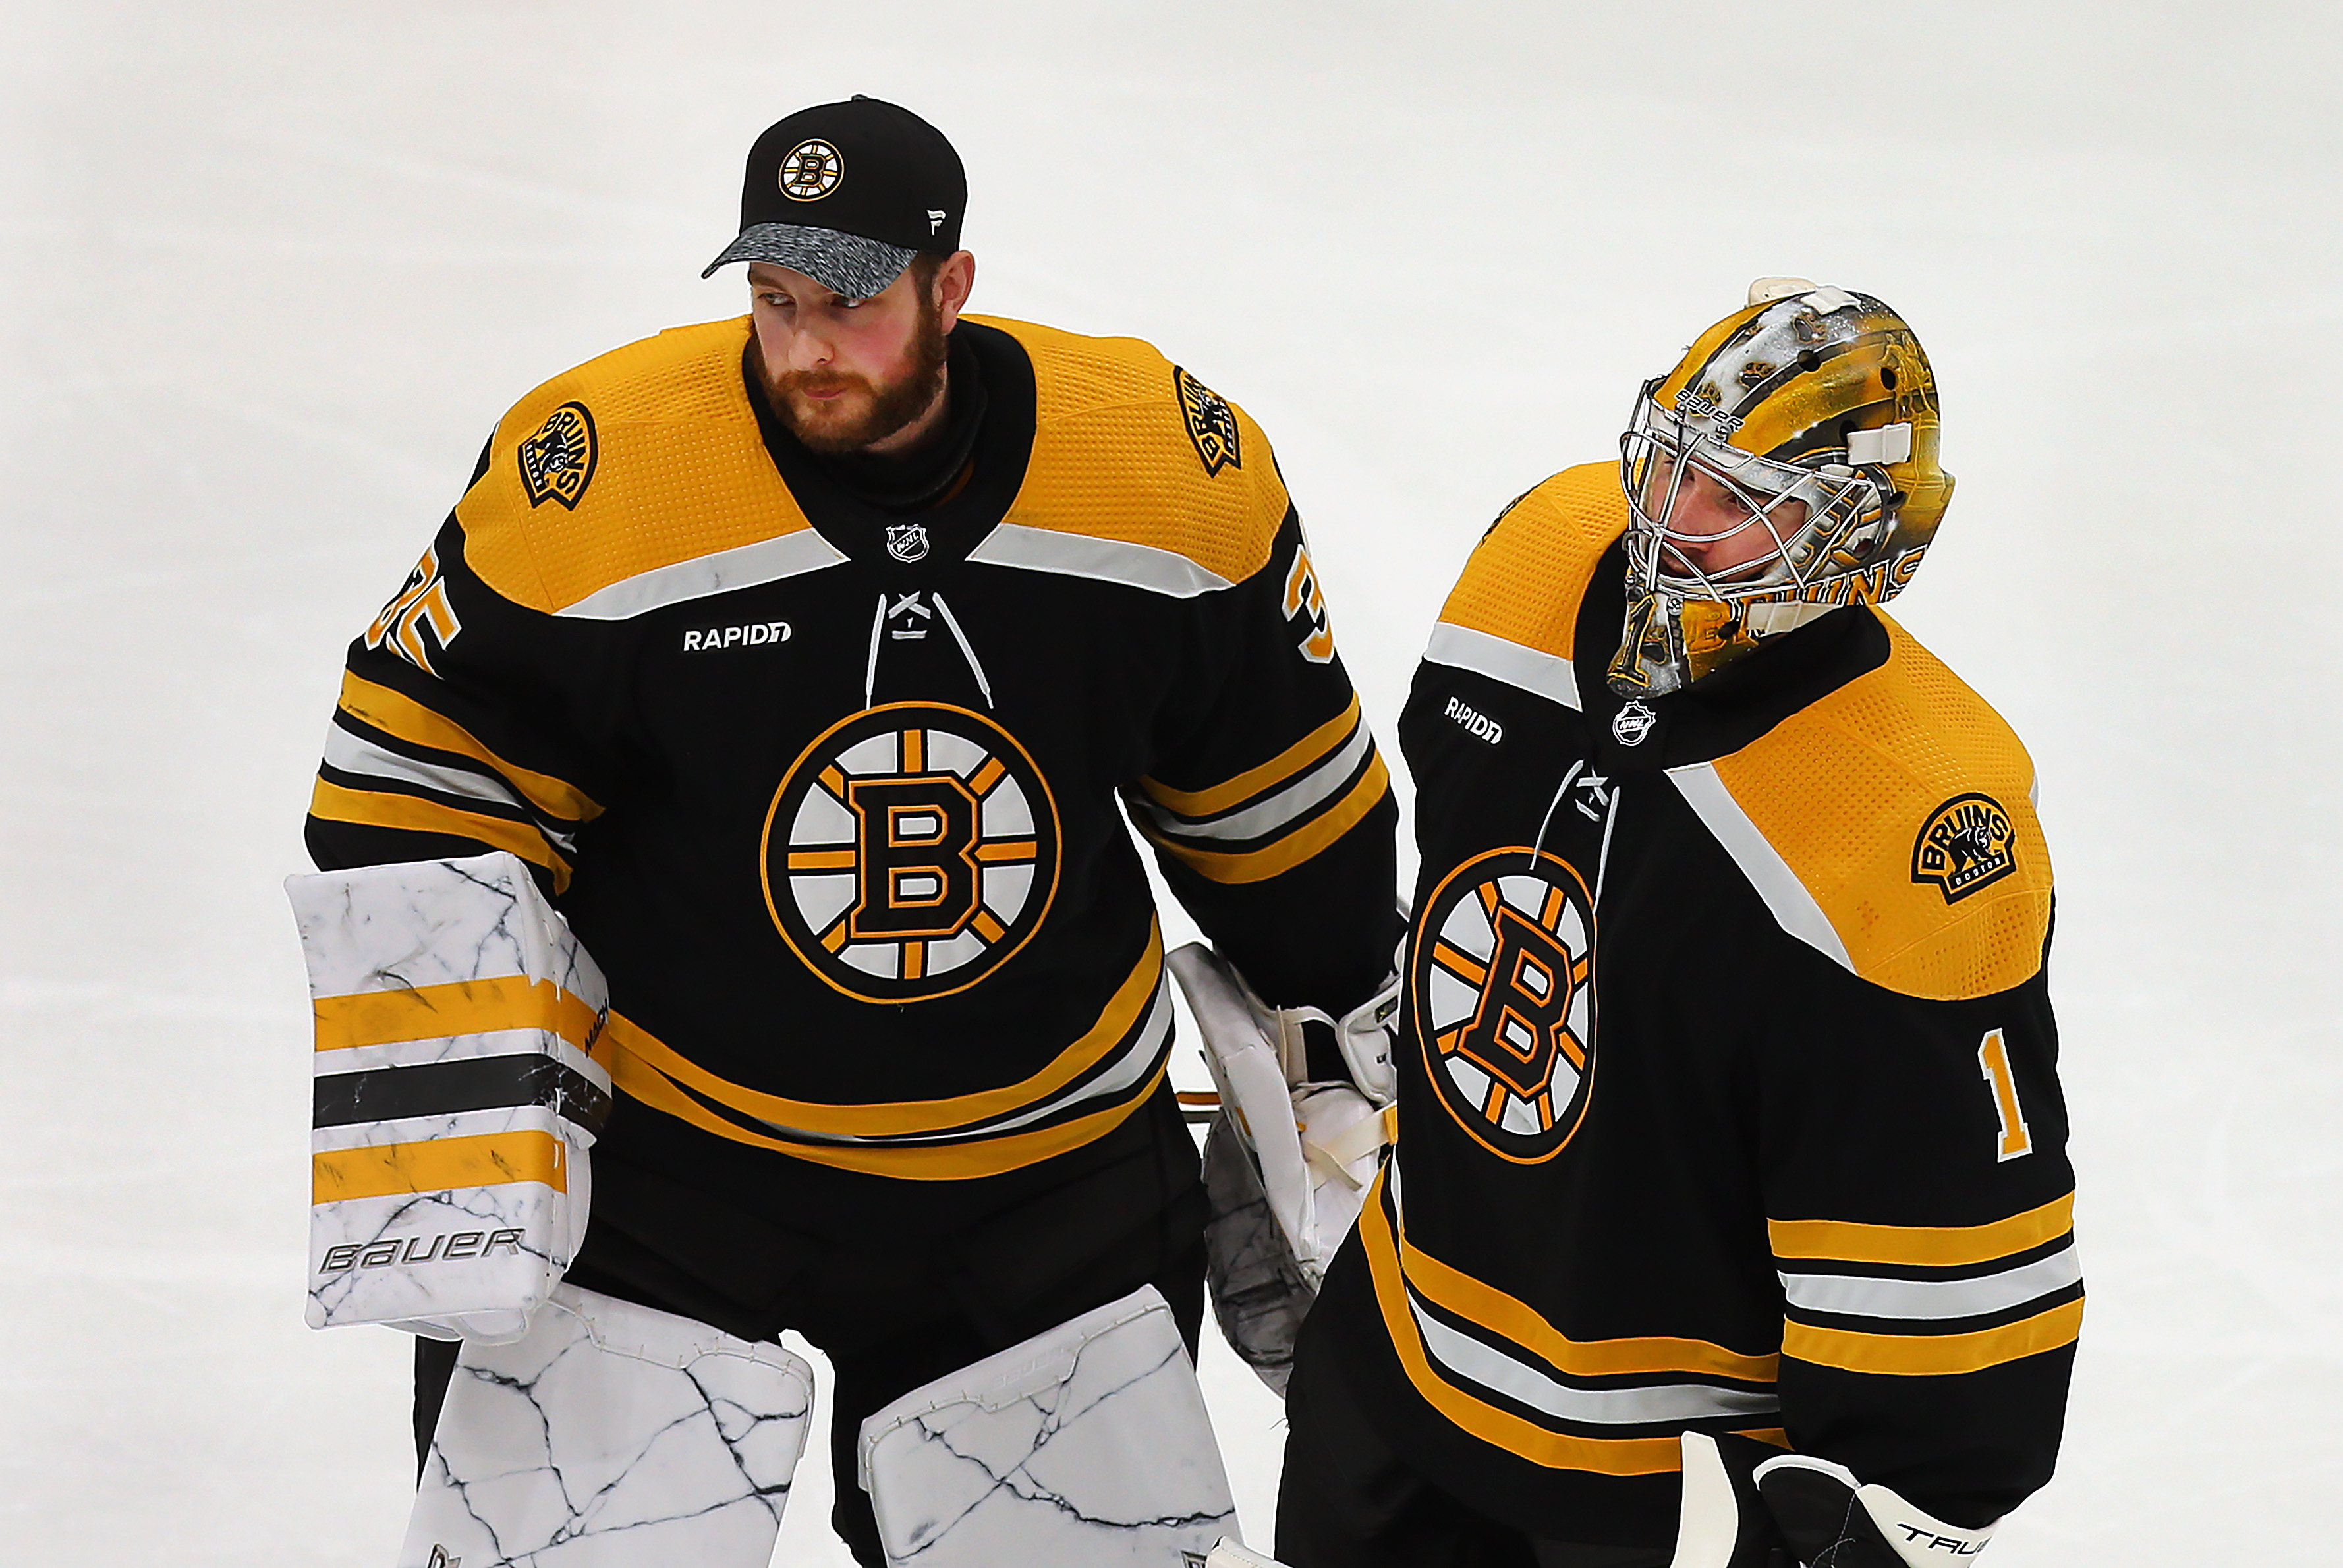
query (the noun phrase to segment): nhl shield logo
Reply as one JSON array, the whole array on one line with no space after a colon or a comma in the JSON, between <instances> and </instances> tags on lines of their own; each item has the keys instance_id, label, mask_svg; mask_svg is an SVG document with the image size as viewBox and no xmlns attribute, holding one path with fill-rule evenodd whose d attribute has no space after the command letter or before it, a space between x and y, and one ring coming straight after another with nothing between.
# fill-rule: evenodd
<instances>
[{"instance_id":1,"label":"nhl shield logo","mask_svg":"<svg viewBox=\"0 0 2343 1568\"><path fill-rule=\"evenodd\" d=\"M790 200L803 202L819 200L836 191L843 178L843 156L833 144L820 138L810 138L797 145L781 161L778 176L779 188Z\"/></svg>"},{"instance_id":2,"label":"nhl shield logo","mask_svg":"<svg viewBox=\"0 0 2343 1568\"><path fill-rule=\"evenodd\" d=\"M1189 436L1209 477L1217 475L1223 467L1242 468L1239 421L1230 405L1181 367L1174 367L1175 387Z\"/></svg>"},{"instance_id":3,"label":"nhl shield logo","mask_svg":"<svg viewBox=\"0 0 2343 1568\"><path fill-rule=\"evenodd\" d=\"M1546 1161L1566 1146L1585 1115L1594 1069L1594 910L1584 882L1570 864L1543 850L1512 847L1486 852L1452 871L1423 908L1410 954L1410 989L1428 1077L1442 1104L1470 1137L1501 1157L1523 1164Z\"/></svg>"},{"instance_id":4,"label":"nhl shield logo","mask_svg":"<svg viewBox=\"0 0 2343 1568\"><path fill-rule=\"evenodd\" d=\"M799 755L776 792L764 826L761 871L769 912L788 946L832 988L863 1001L912 1002L945 996L974 985L1016 953L1038 929L1053 899L1059 870L1060 824L1052 797L1036 764L1014 738L981 714L945 704L905 702L883 705L832 725Z\"/></svg>"},{"instance_id":5,"label":"nhl shield logo","mask_svg":"<svg viewBox=\"0 0 2343 1568\"><path fill-rule=\"evenodd\" d=\"M2015 830L2007 812L1991 796L1968 791L1946 802L1930 814L1915 841L1911 875L1914 883L1937 885L1946 903L1956 902L2016 871Z\"/></svg>"},{"instance_id":6,"label":"nhl shield logo","mask_svg":"<svg viewBox=\"0 0 2343 1568\"><path fill-rule=\"evenodd\" d=\"M517 456L521 481L532 509L550 499L573 511L591 480L598 457L598 442L591 415L583 404L572 401L559 406L534 433L519 444Z\"/></svg>"},{"instance_id":7,"label":"nhl shield logo","mask_svg":"<svg viewBox=\"0 0 2343 1568\"><path fill-rule=\"evenodd\" d=\"M885 530L885 542L888 554L897 561L908 564L917 562L926 558L930 552L930 538L925 526L919 523L888 526Z\"/></svg>"}]
</instances>

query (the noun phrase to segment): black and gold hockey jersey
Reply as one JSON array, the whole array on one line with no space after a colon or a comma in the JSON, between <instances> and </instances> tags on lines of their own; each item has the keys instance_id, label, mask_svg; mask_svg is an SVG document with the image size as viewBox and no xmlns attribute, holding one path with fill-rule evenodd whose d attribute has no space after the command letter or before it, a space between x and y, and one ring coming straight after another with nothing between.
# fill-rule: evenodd
<instances>
[{"instance_id":1,"label":"black and gold hockey jersey","mask_svg":"<svg viewBox=\"0 0 2343 1568\"><path fill-rule=\"evenodd\" d=\"M823 1210L828 1226L887 1226L902 1209L842 1213L879 1185L966 1182L1027 1170L1100 1140L1160 1090L1172 1031L1160 931L1127 813L1201 924L1272 1000L1342 1009L1372 993L1390 962L1395 812L1384 768L1338 657L1302 529L1260 428L1145 344L969 318L955 333L980 367L986 409L968 470L944 501L910 515L865 508L787 437L769 439L744 375L745 319L675 329L593 360L526 397L500 424L469 487L403 588L354 646L310 812L311 852L323 868L509 849L533 866L609 980L617 1108L596 1166L652 1172L769 1219Z\"/></svg>"},{"instance_id":2,"label":"black and gold hockey jersey","mask_svg":"<svg viewBox=\"0 0 2343 1568\"><path fill-rule=\"evenodd\" d=\"M1631 703L1604 685L1624 609L1625 504L1610 464L1559 474L1512 507L1479 545L1433 632L1400 729L1415 782L1421 866L1411 941L1397 1149L1304 1332L1403 1457L1459 1499L1536 1537L1664 1548L1674 1532L1682 1431L1738 1432L1831 1459L1956 1523L1988 1523L2051 1473L2082 1305L2046 961L2053 889L2026 751L1997 715L1891 620L1863 606L1822 619L1679 695Z\"/></svg>"}]
</instances>

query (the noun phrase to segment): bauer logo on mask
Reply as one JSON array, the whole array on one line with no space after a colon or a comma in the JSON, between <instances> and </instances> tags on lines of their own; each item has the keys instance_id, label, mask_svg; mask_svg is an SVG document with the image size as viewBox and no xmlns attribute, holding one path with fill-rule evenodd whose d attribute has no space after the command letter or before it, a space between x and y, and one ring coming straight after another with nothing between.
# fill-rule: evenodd
<instances>
[{"instance_id":1,"label":"bauer logo on mask","mask_svg":"<svg viewBox=\"0 0 2343 1568\"><path fill-rule=\"evenodd\" d=\"M1583 882L1570 865L1552 855L1517 847L1489 851L1453 871L1425 906L1412 946L1410 980L1428 1075L1443 1104L1470 1136L1504 1158L1525 1163L1548 1160L1568 1142L1584 1115L1594 1067L1594 912Z\"/></svg>"},{"instance_id":2,"label":"bauer logo on mask","mask_svg":"<svg viewBox=\"0 0 2343 1568\"><path fill-rule=\"evenodd\" d=\"M862 1000L894 1003L929 1000L971 987L1021 949L1047 914L1058 876L1060 829L1054 803L1038 768L1018 742L987 718L950 705L898 702L867 711L833 726L802 752L777 790L764 827L762 873L769 911L791 950L832 987Z\"/></svg>"}]
</instances>

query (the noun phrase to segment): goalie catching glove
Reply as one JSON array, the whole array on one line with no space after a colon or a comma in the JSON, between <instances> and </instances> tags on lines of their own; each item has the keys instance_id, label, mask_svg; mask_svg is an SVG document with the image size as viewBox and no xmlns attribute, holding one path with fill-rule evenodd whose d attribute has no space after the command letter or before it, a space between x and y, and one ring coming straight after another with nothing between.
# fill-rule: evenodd
<instances>
[{"instance_id":1,"label":"goalie catching glove","mask_svg":"<svg viewBox=\"0 0 2343 1568\"><path fill-rule=\"evenodd\" d=\"M1314 1008L1273 1009L1259 998L1223 958L1192 943L1172 953L1167 961L1196 1019L1221 1103L1205 1143L1208 1272L1217 1320L1230 1343L1273 1391L1283 1392L1298 1328L1334 1254L1352 1228L1393 1131L1393 1033L1400 1009L1400 980L1395 974L1369 1000L1338 1018Z\"/></svg>"},{"instance_id":2,"label":"goalie catching glove","mask_svg":"<svg viewBox=\"0 0 2343 1568\"><path fill-rule=\"evenodd\" d=\"M1920 1510L1886 1486L1863 1483L1842 1466L1811 1455L1785 1452L1751 1438L1686 1432L1683 1437L1683 1499L1673 1568L1919 1568L1926 1564L1966 1563L1982 1552L1995 1526L1971 1529L1952 1525Z\"/></svg>"}]
</instances>

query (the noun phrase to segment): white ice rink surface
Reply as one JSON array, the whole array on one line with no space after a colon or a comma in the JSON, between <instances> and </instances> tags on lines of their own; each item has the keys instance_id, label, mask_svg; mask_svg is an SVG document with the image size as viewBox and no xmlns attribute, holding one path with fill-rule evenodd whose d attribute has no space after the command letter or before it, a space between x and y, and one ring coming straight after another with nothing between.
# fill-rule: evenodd
<instances>
[{"instance_id":1,"label":"white ice rink surface","mask_svg":"<svg viewBox=\"0 0 2343 1568\"><path fill-rule=\"evenodd\" d=\"M1959 498L1899 615L2010 718L2035 751L2061 890L2056 965L2091 1302L2062 1472L1991 1549L2002 1567L2340 1561L2328 1497L2343 1476L2343 1056L2338 1038L2338 454L2333 407L2343 352L2338 15L2332 4L1507 4L876 5L0 0L0 1562L379 1568L399 1538L410 1470L402 1338L301 1326L308 1049L301 969L283 896L343 646L402 578L506 405L555 370L664 326L737 312L740 283L696 274L732 232L740 157L753 133L788 109L861 90L912 105L952 136L970 167L979 309L1152 340L1262 419L1312 529L1343 650L1386 743L1424 632L1470 542L1504 500L1557 467L1608 455L1634 389L1761 274L1798 273L1880 294L1914 320L1936 356ZM1276 1405L1223 1353L1205 1369L1250 1532L1266 1545L1281 1439ZM777 1562L842 1564L811 1460Z\"/></svg>"}]
</instances>

